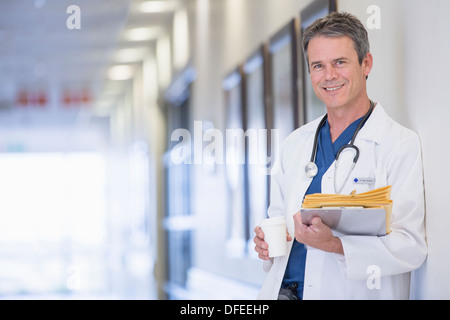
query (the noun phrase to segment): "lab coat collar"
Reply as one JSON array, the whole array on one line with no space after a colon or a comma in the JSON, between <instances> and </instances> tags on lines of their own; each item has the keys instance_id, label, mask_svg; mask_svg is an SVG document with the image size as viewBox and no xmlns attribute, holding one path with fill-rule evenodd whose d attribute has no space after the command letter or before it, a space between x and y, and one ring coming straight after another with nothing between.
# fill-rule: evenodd
<instances>
[{"instance_id":1,"label":"lab coat collar","mask_svg":"<svg viewBox=\"0 0 450 320\"><path fill-rule=\"evenodd\" d=\"M371 115L358 134L357 138L373 141L378 144L381 142L382 136L388 120L388 116L384 109L380 103L376 103L376 106L373 111Z\"/></svg>"},{"instance_id":2,"label":"lab coat collar","mask_svg":"<svg viewBox=\"0 0 450 320\"><path fill-rule=\"evenodd\" d=\"M357 138L374 141L375 143L380 144L382 135L387 122L388 116L384 109L380 103L375 102L376 106L373 111L371 115L359 133L358 132ZM323 117L323 115L318 118L304 125L304 130L310 132L315 132L320 122Z\"/></svg>"},{"instance_id":3,"label":"lab coat collar","mask_svg":"<svg viewBox=\"0 0 450 320\"><path fill-rule=\"evenodd\" d=\"M308 132L316 132L317 128L320 123L321 120L325 114L322 115L316 119L311 121L306 124L305 124L303 129Z\"/></svg>"}]
</instances>

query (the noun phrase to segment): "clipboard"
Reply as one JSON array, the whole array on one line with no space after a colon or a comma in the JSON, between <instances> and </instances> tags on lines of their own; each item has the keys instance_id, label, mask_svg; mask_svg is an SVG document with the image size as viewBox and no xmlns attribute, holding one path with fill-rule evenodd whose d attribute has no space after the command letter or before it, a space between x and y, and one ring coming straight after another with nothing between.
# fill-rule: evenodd
<instances>
[{"instance_id":1,"label":"clipboard","mask_svg":"<svg viewBox=\"0 0 450 320\"><path fill-rule=\"evenodd\" d=\"M342 207L329 207L325 208L301 208L300 210L303 223L309 225L314 217L320 217L323 223L333 230L345 235L358 235L381 236L386 235L386 212L384 208Z\"/></svg>"}]
</instances>

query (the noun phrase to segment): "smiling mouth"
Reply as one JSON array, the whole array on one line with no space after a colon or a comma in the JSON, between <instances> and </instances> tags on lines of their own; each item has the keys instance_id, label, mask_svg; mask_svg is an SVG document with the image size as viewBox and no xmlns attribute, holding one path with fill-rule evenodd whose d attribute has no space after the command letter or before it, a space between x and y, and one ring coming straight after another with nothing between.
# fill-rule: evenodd
<instances>
[{"instance_id":1,"label":"smiling mouth","mask_svg":"<svg viewBox=\"0 0 450 320\"><path fill-rule=\"evenodd\" d=\"M343 87L344 85L343 83L342 85L335 87L329 87L323 88L327 91L335 91Z\"/></svg>"}]
</instances>

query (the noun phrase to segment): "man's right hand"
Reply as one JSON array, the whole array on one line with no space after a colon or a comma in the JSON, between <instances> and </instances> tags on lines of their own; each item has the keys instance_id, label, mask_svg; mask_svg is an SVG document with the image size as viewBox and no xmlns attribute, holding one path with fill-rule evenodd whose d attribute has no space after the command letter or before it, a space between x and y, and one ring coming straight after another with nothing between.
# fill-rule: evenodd
<instances>
[{"instance_id":1,"label":"man's right hand","mask_svg":"<svg viewBox=\"0 0 450 320\"><path fill-rule=\"evenodd\" d=\"M264 233L260 227L256 226L254 230L255 234L254 240L255 246L255 250L258 254L258 257L263 260L270 260L268 248L268 244L264 241ZM286 233L287 241L291 241L292 239L286 229Z\"/></svg>"}]
</instances>

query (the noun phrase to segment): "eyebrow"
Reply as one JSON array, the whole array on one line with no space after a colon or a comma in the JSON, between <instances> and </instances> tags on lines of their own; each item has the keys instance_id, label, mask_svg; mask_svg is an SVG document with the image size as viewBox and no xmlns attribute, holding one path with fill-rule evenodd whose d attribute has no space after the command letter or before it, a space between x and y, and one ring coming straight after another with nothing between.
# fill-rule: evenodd
<instances>
[{"instance_id":1,"label":"eyebrow","mask_svg":"<svg viewBox=\"0 0 450 320\"><path fill-rule=\"evenodd\" d=\"M345 57L341 57L333 60L335 62L340 60L344 60L348 61L349 59Z\"/></svg>"},{"instance_id":2,"label":"eyebrow","mask_svg":"<svg viewBox=\"0 0 450 320\"><path fill-rule=\"evenodd\" d=\"M348 58L344 57L340 57L335 59L331 60L334 62L341 60L345 60L348 61ZM321 61L314 61L309 64L312 66L316 64L320 64L323 62Z\"/></svg>"}]
</instances>

